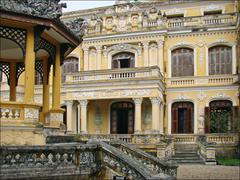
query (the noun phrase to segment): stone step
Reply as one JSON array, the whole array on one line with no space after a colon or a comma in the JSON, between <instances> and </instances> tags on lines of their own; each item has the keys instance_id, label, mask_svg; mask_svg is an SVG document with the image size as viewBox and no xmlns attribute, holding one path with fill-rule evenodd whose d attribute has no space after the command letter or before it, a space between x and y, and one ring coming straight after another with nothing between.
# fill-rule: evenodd
<instances>
[{"instance_id":1,"label":"stone step","mask_svg":"<svg viewBox=\"0 0 240 180\"><path fill-rule=\"evenodd\" d=\"M175 153L175 155L173 156L178 157L195 157L198 156L196 157L200 156L196 153L184 153L178 154L180 153Z\"/></svg>"},{"instance_id":2,"label":"stone step","mask_svg":"<svg viewBox=\"0 0 240 180\"><path fill-rule=\"evenodd\" d=\"M205 164L203 160L177 160L176 162L179 164Z\"/></svg>"},{"instance_id":3,"label":"stone step","mask_svg":"<svg viewBox=\"0 0 240 180\"><path fill-rule=\"evenodd\" d=\"M172 159L170 160L198 160L201 159L197 156L193 157L179 157L174 156L170 158Z\"/></svg>"}]
</instances>

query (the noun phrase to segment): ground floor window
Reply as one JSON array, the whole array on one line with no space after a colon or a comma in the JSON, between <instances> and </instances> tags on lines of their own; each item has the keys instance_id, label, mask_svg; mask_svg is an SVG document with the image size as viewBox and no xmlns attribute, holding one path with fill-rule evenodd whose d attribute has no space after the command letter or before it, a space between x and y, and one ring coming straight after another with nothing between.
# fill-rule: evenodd
<instances>
[{"instance_id":1,"label":"ground floor window","mask_svg":"<svg viewBox=\"0 0 240 180\"><path fill-rule=\"evenodd\" d=\"M189 102L177 102L172 104L172 132L173 134L180 133L193 133L194 121L194 107L193 103Z\"/></svg>"},{"instance_id":2,"label":"ground floor window","mask_svg":"<svg viewBox=\"0 0 240 180\"><path fill-rule=\"evenodd\" d=\"M223 133L230 132L232 129L233 122L232 121L233 114L232 109L233 109L232 102L227 100L218 100L210 102L209 107L208 106L205 110L205 132L208 133Z\"/></svg>"},{"instance_id":3,"label":"ground floor window","mask_svg":"<svg viewBox=\"0 0 240 180\"><path fill-rule=\"evenodd\" d=\"M111 134L132 134L134 131L134 105L130 102L116 102L111 105L111 118L110 116L111 122Z\"/></svg>"}]
</instances>

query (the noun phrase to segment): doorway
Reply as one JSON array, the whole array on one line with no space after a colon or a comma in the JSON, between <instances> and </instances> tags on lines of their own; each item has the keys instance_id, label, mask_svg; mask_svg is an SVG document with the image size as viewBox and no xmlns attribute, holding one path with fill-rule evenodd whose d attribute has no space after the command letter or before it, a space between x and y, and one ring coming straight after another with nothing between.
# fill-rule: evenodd
<instances>
[{"instance_id":1,"label":"doorway","mask_svg":"<svg viewBox=\"0 0 240 180\"><path fill-rule=\"evenodd\" d=\"M111 134L132 134L134 131L134 105L130 102L116 102L118 103L113 103L111 106Z\"/></svg>"},{"instance_id":2,"label":"doorway","mask_svg":"<svg viewBox=\"0 0 240 180\"><path fill-rule=\"evenodd\" d=\"M193 133L194 125L194 107L193 103L189 102L177 102L172 105L172 132L173 134L178 133L184 134Z\"/></svg>"}]
</instances>

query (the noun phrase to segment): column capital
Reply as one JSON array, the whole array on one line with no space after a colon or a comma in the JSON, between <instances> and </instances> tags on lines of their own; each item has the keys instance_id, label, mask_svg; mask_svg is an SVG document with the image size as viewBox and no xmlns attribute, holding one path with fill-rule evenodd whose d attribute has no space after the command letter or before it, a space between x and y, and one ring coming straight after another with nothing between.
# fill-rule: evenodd
<instances>
[{"instance_id":1,"label":"column capital","mask_svg":"<svg viewBox=\"0 0 240 180\"><path fill-rule=\"evenodd\" d=\"M164 44L164 40L161 39L157 41L158 47L158 48L162 48Z\"/></svg>"},{"instance_id":2,"label":"column capital","mask_svg":"<svg viewBox=\"0 0 240 180\"><path fill-rule=\"evenodd\" d=\"M146 49L149 47L149 41L143 41L142 44L143 44L143 48Z\"/></svg>"},{"instance_id":3,"label":"column capital","mask_svg":"<svg viewBox=\"0 0 240 180\"><path fill-rule=\"evenodd\" d=\"M137 105L141 105L143 100L143 98L133 98L133 100L136 106Z\"/></svg>"},{"instance_id":4,"label":"column capital","mask_svg":"<svg viewBox=\"0 0 240 180\"><path fill-rule=\"evenodd\" d=\"M101 53L102 49L102 45L99 45L95 46L95 47L97 51L97 53Z\"/></svg>"},{"instance_id":5,"label":"column capital","mask_svg":"<svg viewBox=\"0 0 240 180\"><path fill-rule=\"evenodd\" d=\"M67 106L72 106L73 105L73 101L71 100L66 100L65 103Z\"/></svg>"},{"instance_id":6,"label":"column capital","mask_svg":"<svg viewBox=\"0 0 240 180\"><path fill-rule=\"evenodd\" d=\"M160 105L162 101L161 98L157 97L150 97L151 103L154 104L159 104Z\"/></svg>"},{"instance_id":7,"label":"column capital","mask_svg":"<svg viewBox=\"0 0 240 180\"><path fill-rule=\"evenodd\" d=\"M82 107L86 107L88 103L88 100L79 100L80 106Z\"/></svg>"},{"instance_id":8,"label":"column capital","mask_svg":"<svg viewBox=\"0 0 240 180\"><path fill-rule=\"evenodd\" d=\"M90 47L86 46L81 47L83 48L84 53L88 53L89 52L89 48Z\"/></svg>"}]
</instances>

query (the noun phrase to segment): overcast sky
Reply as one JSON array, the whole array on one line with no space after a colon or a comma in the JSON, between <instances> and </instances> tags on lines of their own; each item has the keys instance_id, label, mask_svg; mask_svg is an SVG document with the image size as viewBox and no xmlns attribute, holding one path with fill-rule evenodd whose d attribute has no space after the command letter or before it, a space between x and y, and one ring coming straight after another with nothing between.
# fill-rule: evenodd
<instances>
[{"instance_id":1,"label":"overcast sky","mask_svg":"<svg viewBox=\"0 0 240 180\"><path fill-rule=\"evenodd\" d=\"M109 6L114 4L115 2L115 0L87 0L89 1L83 0L61 0L61 2L67 3L67 8L63 8L63 12L75 11L76 10L87 9L99 7L105 6Z\"/></svg>"}]
</instances>

